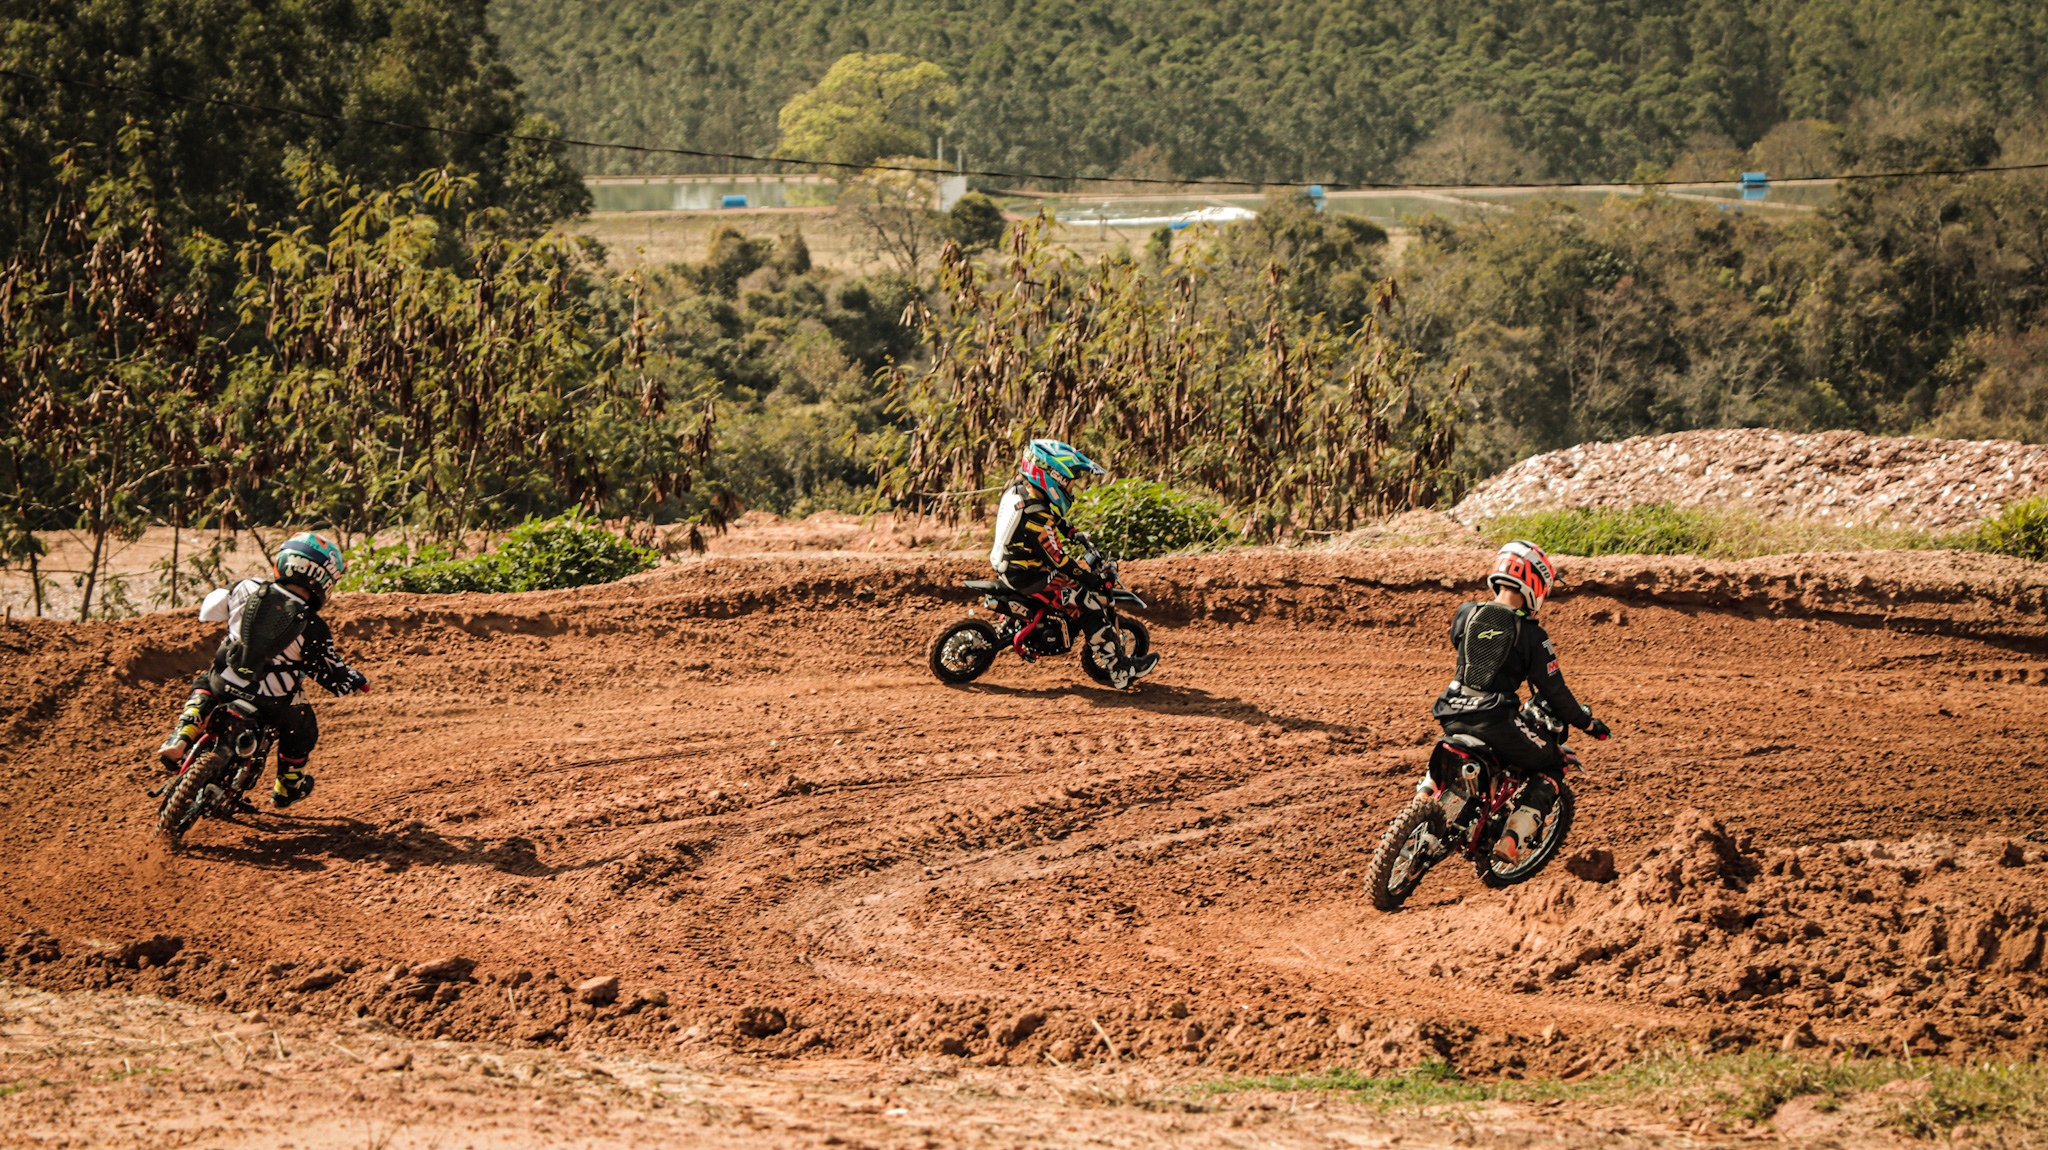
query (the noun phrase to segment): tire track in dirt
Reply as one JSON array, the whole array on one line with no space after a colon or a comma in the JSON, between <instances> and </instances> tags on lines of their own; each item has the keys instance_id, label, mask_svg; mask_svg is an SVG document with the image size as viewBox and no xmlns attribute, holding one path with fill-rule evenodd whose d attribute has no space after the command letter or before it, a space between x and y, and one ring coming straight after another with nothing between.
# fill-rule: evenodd
<instances>
[{"instance_id":1,"label":"tire track in dirt","mask_svg":"<svg viewBox=\"0 0 2048 1150\"><path fill-rule=\"evenodd\" d=\"M1787 1006L1783 994L1673 1004L1427 972L1429 954L1483 955L1508 897L1446 866L1400 916L1373 913L1354 880L1429 751L1428 706L1449 668L1442 632L1466 586L1439 573L1470 553L1230 556L1132 565L1167 660L1157 682L1127 696L1095 688L1069 659L1030 668L1005 657L983 685L946 689L921 672L924 641L965 604L942 590L966 563L809 558L691 563L609 587L528 596L342 599L335 610L346 653L371 673L378 693L323 705L318 794L293 812L201 827L175 859L146 850L145 758L204 642L203 628L174 619L4 628L8 698L24 700L0 785L0 924L49 934L15 944L15 976L54 986L121 985L235 1007L375 1014L416 1033L634 1047L715 1044L768 1053L960 1053L990 1061L1111 1053L1247 1067L1453 1055L1473 1071L1562 1068L1670 1033L1781 1033L1796 1014L1854 1041L1891 1040L1858 1010ZM1878 584L1814 560L1804 572L1607 561L1550 612L1575 687L1621 734L1589 748L1574 847L1608 849L1624 872L1666 841L1686 807L1712 811L1757 854L1853 839L1999 835L2021 843L2022 865L1997 871L1998 888L2043 894L2024 842L2043 825L2039 720L2048 664L2027 565L1970 569L2001 587L2002 619L1945 556L1921 573L1902 560ZM2021 1048L2039 1040L2037 964L2008 972L2016 1022L1968 1041ZM182 942L161 960L106 949L161 934ZM1954 1028L1936 993L1914 1009Z\"/></svg>"}]
</instances>

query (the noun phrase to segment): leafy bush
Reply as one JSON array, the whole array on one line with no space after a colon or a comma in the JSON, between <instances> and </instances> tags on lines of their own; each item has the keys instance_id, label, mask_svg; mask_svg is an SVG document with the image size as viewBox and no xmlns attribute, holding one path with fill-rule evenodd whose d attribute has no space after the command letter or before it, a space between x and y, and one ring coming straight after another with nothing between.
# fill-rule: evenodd
<instances>
[{"instance_id":1,"label":"leafy bush","mask_svg":"<svg viewBox=\"0 0 2048 1150\"><path fill-rule=\"evenodd\" d=\"M1966 538L1968 549L2006 555L2037 562L2048 562L2048 497L2037 497L2006 506L1999 514L1988 519Z\"/></svg>"},{"instance_id":2,"label":"leafy bush","mask_svg":"<svg viewBox=\"0 0 2048 1150\"><path fill-rule=\"evenodd\" d=\"M1076 527L1088 533L1106 554L1122 559L1146 559L1189 548L1214 546L1234 541L1236 533L1225 520L1221 505L1212 499L1172 489L1163 483L1125 478L1085 492L1075 502L1071 517Z\"/></svg>"},{"instance_id":3,"label":"leafy bush","mask_svg":"<svg viewBox=\"0 0 2048 1150\"><path fill-rule=\"evenodd\" d=\"M610 582L656 566L657 553L627 542L614 533L573 514L547 520L530 519L508 535L495 552L469 558L457 558L446 548L428 545L413 549L402 543L380 547L372 539L352 550L342 589L387 593L449 594L466 591L511 592L546 590Z\"/></svg>"},{"instance_id":4,"label":"leafy bush","mask_svg":"<svg viewBox=\"0 0 2048 1150\"><path fill-rule=\"evenodd\" d=\"M497 551L486 558L496 561L502 576L496 590L516 592L553 589L611 582L657 566L657 552L630 543L610 531L572 515L548 520L530 520L510 533Z\"/></svg>"},{"instance_id":5,"label":"leafy bush","mask_svg":"<svg viewBox=\"0 0 2048 1150\"><path fill-rule=\"evenodd\" d=\"M412 547L402 542L381 546L369 538L347 552L348 571L338 586L343 591L354 591L438 594L487 590L484 579L487 557L458 559L448 547L431 544Z\"/></svg>"}]
</instances>

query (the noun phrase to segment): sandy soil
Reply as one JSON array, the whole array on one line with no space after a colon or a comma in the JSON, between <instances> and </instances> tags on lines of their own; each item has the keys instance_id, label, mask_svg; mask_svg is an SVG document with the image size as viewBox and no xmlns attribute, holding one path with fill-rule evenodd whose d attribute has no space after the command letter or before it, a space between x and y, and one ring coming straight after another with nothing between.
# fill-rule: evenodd
<instances>
[{"instance_id":1,"label":"sandy soil","mask_svg":"<svg viewBox=\"0 0 2048 1150\"><path fill-rule=\"evenodd\" d=\"M663 1146L756 1147L1144 1146L1329 1148L1499 1145L1612 1147L1710 1145L1747 1132L1740 1120L1725 1127L1666 1113L1654 1100L1471 1103L1385 1110L1338 1098L1252 1088L1219 1092L1197 1075L1130 1064L1094 1068L986 1067L943 1055L891 1061L750 1058L707 1051L627 1054L410 1038L368 1017L342 1021L293 1012L229 1014L154 997L104 992L51 993L0 981L0 1144L48 1147L204 1147L309 1150ZM1896 1145L1882 1126L1895 1102L1880 1087L1830 1114L1787 1113L1779 1126L1786 1142L1836 1147Z\"/></svg>"},{"instance_id":2,"label":"sandy soil","mask_svg":"<svg viewBox=\"0 0 2048 1150\"><path fill-rule=\"evenodd\" d=\"M694 559L608 587L520 596L340 597L332 609L343 650L371 675L376 692L323 706L318 793L291 812L201 826L175 856L150 846L147 753L214 634L166 615L85 627L19 620L0 628L7 742L0 778L0 928L15 936L0 971L36 988L148 995L439 1040L636 1059L854 1060L871 1069L938 1059L966 1069L1138 1064L1203 1076L1327 1063L1394 1068L1443 1057L1472 1075L1585 1073L1666 1041L1773 1042L1803 1024L1841 1050L2034 1057L2044 1046L2041 704L2048 692L2048 573L2015 560L1907 553L1736 563L1584 560L1548 618L1576 687L1618 730L1614 742L1586 745L1574 865L1507 893L1446 867L1400 915L1373 913L1354 879L1427 754L1451 608L1478 589L1470 550L1389 550L1162 560L1128 567L1166 661L1155 681L1128 695L1095 689L1069 660L1028 667L1006 657L979 686L943 688L922 667L925 640L965 610L966 560L817 556Z\"/></svg>"}]
</instances>

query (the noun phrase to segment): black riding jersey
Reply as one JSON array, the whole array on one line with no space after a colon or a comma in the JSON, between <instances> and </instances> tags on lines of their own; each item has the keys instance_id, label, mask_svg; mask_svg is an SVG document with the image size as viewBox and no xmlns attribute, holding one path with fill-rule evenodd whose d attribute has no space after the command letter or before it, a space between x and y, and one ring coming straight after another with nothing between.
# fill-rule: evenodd
<instances>
[{"instance_id":1,"label":"black riding jersey","mask_svg":"<svg viewBox=\"0 0 2048 1150\"><path fill-rule=\"evenodd\" d=\"M1458 654L1456 677L1434 705L1432 715L1441 722L1482 723L1511 719L1519 708L1518 688L1525 682L1548 703L1560 719L1583 730L1591 720L1591 712L1577 701L1563 679L1553 644L1534 618L1497 602L1466 602L1456 611L1449 633Z\"/></svg>"},{"instance_id":2,"label":"black riding jersey","mask_svg":"<svg viewBox=\"0 0 2048 1150\"><path fill-rule=\"evenodd\" d=\"M1006 490L998 509L996 533L990 556L991 565L1015 587L1040 580L1055 572L1079 579L1085 570L1080 561L1081 546L1068 522L1037 488L1019 479Z\"/></svg>"}]
</instances>

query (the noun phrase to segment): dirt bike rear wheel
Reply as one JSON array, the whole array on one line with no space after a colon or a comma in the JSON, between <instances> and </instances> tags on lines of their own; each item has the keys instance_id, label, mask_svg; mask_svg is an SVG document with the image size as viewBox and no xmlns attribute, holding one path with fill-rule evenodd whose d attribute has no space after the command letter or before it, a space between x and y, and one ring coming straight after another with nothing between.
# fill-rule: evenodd
<instances>
[{"instance_id":1,"label":"dirt bike rear wheel","mask_svg":"<svg viewBox=\"0 0 2048 1150\"><path fill-rule=\"evenodd\" d=\"M1552 808L1551 817L1540 830L1536 847L1512 867L1502 869L1486 854L1476 864L1478 876L1486 887L1498 889L1524 882L1536 876L1561 849L1570 830L1575 812L1575 796L1569 787L1560 782L1557 786L1557 798Z\"/></svg>"},{"instance_id":2,"label":"dirt bike rear wheel","mask_svg":"<svg viewBox=\"0 0 2048 1150\"><path fill-rule=\"evenodd\" d=\"M1118 618L1117 625L1128 657L1137 658L1149 653L1150 647L1149 631L1140 620L1133 618ZM1103 686L1111 685L1111 668L1100 665L1095 658L1093 650L1083 636L1081 658L1084 669L1091 678Z\"/></svg>"},{"instance_id":3,"label":"dirt bike rear wheel","mask_svg":"<svg viewBox=\"0 0 2048 1150\"><path fill-rule=\"evenodd\" d=\"M218 782L224 775L229 765L226 754L217 751L208 753L178 777L161 803L154 836L174 849L180 845L183 833L196 821L200 813L197 808L207 787Z\"/></svg>"},{"instance_id":4,"label":"dirt bike rear wheel","mask_svg":"<svg viewBox=\"0 0 2048 1150\"><path fill-rule=\"evenodd\" d=\"M1417 796L1389 824L1367 869L1365 884L1376 908L1383 911L1397 910L1414 891L1422 879L1438 860L1427 855L1425 836L1433 837L1440 843L1446 834L1446 818L1443 806L1438 799Z\"/></svg>"},{"instance_id":5,"label":"dirt bike rear wheel","mask_svg":"<svg viewBox=\"0 0 2048 1150\"><path fill-rule=\"evenodd\" d=\"M996 628L981 619L971 618L954 623L938 634L930 645L928 661L932 673L943 682L951 684L971 682L986 672L1002 649Z\"/></svg>"}]
</instances>

